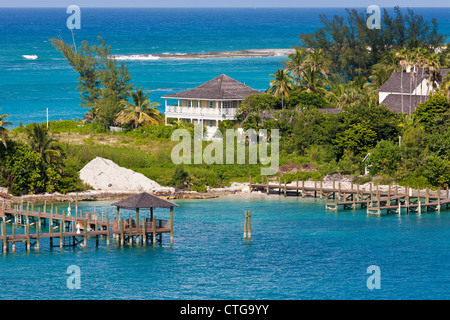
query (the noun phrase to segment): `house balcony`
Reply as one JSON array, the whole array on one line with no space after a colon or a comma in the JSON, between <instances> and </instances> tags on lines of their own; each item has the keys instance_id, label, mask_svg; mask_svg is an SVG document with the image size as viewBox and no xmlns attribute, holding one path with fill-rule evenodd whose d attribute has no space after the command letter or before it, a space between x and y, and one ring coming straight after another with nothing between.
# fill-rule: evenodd
<instances>
[{"instance_id":1,"label":"house balcony","mask_svg":"<svg viewBox=\"0 0 450 320\"><path fill-rule=\"evenodd\" d=\"M238 108L201 108L195 107L173 106L166 106L165 110L165 114L167 118L201 118L215 120L232 120L236 114Z\"/></svg>"}]
</instances>

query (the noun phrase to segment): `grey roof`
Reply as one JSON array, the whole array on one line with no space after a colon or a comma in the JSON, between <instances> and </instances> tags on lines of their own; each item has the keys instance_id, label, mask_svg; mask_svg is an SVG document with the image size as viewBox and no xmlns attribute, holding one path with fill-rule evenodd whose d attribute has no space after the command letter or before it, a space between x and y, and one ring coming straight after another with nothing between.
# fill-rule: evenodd
<instances>
[{"instance_id":1,"label":"grey roof","mask_svg":"<svg viewBox=\"0 0 450 320\"><path fill-rule=\"evenodd\" d=\"M402 76L402 72L394 72L388 80L380 87L379 91L384 92L412 93L415 89L427 76L427 69L420 69L414 74L414 78L411 77L412 73L403 72L403 78ZM447 68L442 68L441 71L442 78L443 80L449 71L449 69ZM403 90L402 87L402 81L403 83Z\"/></svg>"},{"instance_id":2,"label":"grey roof","mask_svg":"<svg viewBox=\"0 0 450 320\"><path fill-rule=\"evenodd\" d=\"M403 95L403 113L410 114L410 101L411 103L411 112L415 111L418 104L424 102L428 100L428 96L413 95ZM386 105L389 109L398 113L402 113L402 94L390 94L382 101L381 105Z\"/></svg>"},{"instance_id":3,"label":"grey roof","mask_svg":"<svg viewBox=\"0 0 450 320\"><path fill-rule=\"evenodd\" d=\"M193 89L164 96L161 98L171 98L202 99L227 100L242 100L252 94L261 94L261 92L251 88L242 83L231 78L224 74L223 74Z\"/></svg>"},{"instance_id":4,"label":"grey roof","mask_svg":"<svg viewBox=\"0 0 450 320\"><path fill-rule=\"evenodd\" d=\"M112 205L117 207L129 209L144 208L165 208L178 207L178 205L150 194L144 192L139 194L117 202L112 204Z\"/></svg>"}]
</instances>

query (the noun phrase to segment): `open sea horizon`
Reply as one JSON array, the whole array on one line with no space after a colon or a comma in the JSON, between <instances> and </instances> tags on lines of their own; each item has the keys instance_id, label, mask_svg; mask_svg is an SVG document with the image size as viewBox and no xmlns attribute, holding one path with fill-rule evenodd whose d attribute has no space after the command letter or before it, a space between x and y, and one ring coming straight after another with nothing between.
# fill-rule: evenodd
<instances>
[{"instance_id":1,"label":"open sea horizon","mask_svg":"<svg viewBox=\"0 0 450 320\"><path fill-rule=\"evenodd\" d=\"M98 43L97 36L102 36L114 55L157 54L177 54L258 49L289 48L299 44L298 34L312 32L321 26L318 14L343 15L346 8L128 8L81 8L81 29L73 31L77 47L85 40L92 44ZM78 77L61 54L52 47L49 38L61 38L72 45L72 35L65 25L69 15L64 8L0 8L0 114L11 114L8 119L16 126L33 122L45 122L48 107L50 120L81 119L87 110L81 107L77 89ZM281 67L286 56L261 58L236 58L189 60L172 60L166 59L152 60L124 61L133 77L132 81L137 88L142 86L144 90L152 90L150 97L152 101L161 103L159 110L164 112L164 102L161 96L195 87L223 73L258 90L266 90L272 74ZM416 13L423 15L426 20L436 18L440 26L440 33L450 35L450 8L413 8ZM29 57L38 56L34 61Z\"/></svg>"}]
</instances>

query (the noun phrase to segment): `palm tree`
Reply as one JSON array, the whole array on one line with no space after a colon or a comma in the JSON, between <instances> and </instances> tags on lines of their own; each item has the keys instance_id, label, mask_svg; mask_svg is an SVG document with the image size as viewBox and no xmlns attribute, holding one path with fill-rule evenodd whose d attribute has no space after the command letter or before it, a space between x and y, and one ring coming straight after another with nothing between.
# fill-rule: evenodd
<instances>
[{"instance_id":1,"label":"palm tree","mask_svg":"<svg viewBox=\"0 0 450 320\"><path fill-rule=\"evenodd\" d=\"M307 92L311 92L315 93L317 92L326 95L327 91L324 87L324 83L325 83L324 79L319 72L315 71L313 66L308 66L304 71L302 81L302 87L303 85L305 91Z\"/></svg>"},{"instance_id":2,"label":"palm tree","mask_svg":"<svg viewBox=\"0 0 450 320\"><path fill-rule=\"evenodd\" d=\"M49 129L45 126L37 123L33 123L25 128L28 140L30 145L32 149L41 155L44 161L48 164L53 162L57 162L60 158L62 154L59 146L53 136L49 135Z\"/></svg>"},{"instance_id":3,"label":"palm tree","mask_svg":"<svg viewBox=\"0 0 450 320\"><path fill-rule=\"evenodd\" d=\"M450 73L448 73L446 77L445 77L441 86L440 89L447 97L447 98L450 102Z\"/></svg>"},{"instance_id":4,"label":"palm tree","mask_svg":"<svg viewBox=\"0 0 450 320\"><path fill-rule=\"evenodd\" d=\"M137 128L143 124L152 125L157 125L161 123L163 119L156 107L160 105L159 103L155 102L151 102L147 96L152 91L148 91L144 94L142 87L135 92L131 91L130 95L132 99L132 103L126 100L123 101L124 107L122 111L118 113L116 121L121 124L126 124L134 121L134 127Z\"/></svg>"},{"instance_id":5,"label":"palm tree","mask_svg":"<svg viewBox=\"0 0 450 320\"><path fill-rule=\"evenodd\" d=\"M271 81L270 82L270 88L267 90L272 93L274 96L279 97L281 96L282 100L282 108L284 108L284 97L289 98L289 91L293 89L294 87L292 81L293 79L283 70L279 69L275 74L269 74L275 79Z\"/></svg>"},{"instance_id":6,"label":"palm tree","mask_svg":"<svg viewBox=\"0 0 450 320\"><path fill-rule=\"evenodd\" d=\"M329 71L329 67L331 63L329 59L326 55L322 48L321 49L310 52L308 55L307 63L313 71L318 73L322 76L326 78L328 78Z\"/></svg>"},{"instance_id":7,"label":"palm tree","mask_svg":"<svg viewBox=\"0 0 450 320\"><path fill-rule=\"evenodd\" d=\"M363 87L367 88L372 91L372 90L376 91L389 79L392 74L392 70L390 70L387 68L380 68L382 67L375 69L369 77L370 83L366 83Z\"/></svg>"},{"instance_id":8,"label":"palm tree","mask_svg":"<svg viewBox=\"0 0 450 320\"><path fill-rule=\"evenodd\" d=\"M286 73L290 73L291 76L294 80L295 85L299 85L300 82L303 75L303 73L306 63L308 59L308 55L304 50L297 47L295 53L287 55L289 59L285 62L285 71Z\"/></svg>"},{"instance_id":9,"label":"palm tree","mask_svg":"<svg viewBox=\"0 0 450 320\"><path fill-rule=\"evenodd\" d=\"M389 73L399 72L401 71L401 67L400 63L399 58L395 49L391 49L391 50L385 52L381 57L378 63L373 66L373 70L384 69Z\"/></svg>"},{"instance_id":10,"label":"palm tree","mask_svg":"<svg viewBox=\"0 0 450 320\"><path fill-rule=\"evenodd\" d=\"M341 109L345 106L352 105L360 101L364 101L364 97L361 92L358 88L352 81L348 83L341 83L334 87L328 96L329 101L335 104L336 107Z\"/></svg>"},{"instance_id":11,"label":"palm tree","mask_svg":"<svg viewBox=\"0 0 450 320\"><path fill-rule=\"evenodd\" d=\"M428 72L427 79L429 84L428 89L431 87L432 91L438 86L439 81L442 81L441 68L439 55L432 53L428 58L428 69L427 74Z\"/></svg>"},{"instance_id":12,"label":"palm tree","mask_svg":"<svg viewBox=\"0 0 450 320\"><path fill-rule=\"evenodd\" d=\"M7 147L7 142L6 144L7 134L8 129L4 128L13 124L10 122L5 121L5 119L10 115L8 114L1 115L0 113L0 140L6 149Z\"/></svg>"}]
</instances>

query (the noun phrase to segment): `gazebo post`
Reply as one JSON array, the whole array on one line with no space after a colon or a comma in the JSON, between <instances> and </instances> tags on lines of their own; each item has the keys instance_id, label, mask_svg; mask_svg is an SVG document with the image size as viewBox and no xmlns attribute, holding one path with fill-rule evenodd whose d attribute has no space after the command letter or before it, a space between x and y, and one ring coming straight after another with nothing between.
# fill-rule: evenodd
<instances>
[{"instance_id":1,"label":"gazebo post","mask_svg":"<svg viewBox=\"0 0 450 320\"><path fill-rule=\"evenodd\" d=\"M165 220L164 228L160 222L158 228L162 228L160 234L160 241L162 233L170 233L170 243L173 244L173 208L178 206L178 205L166 200L161 199L145 192L142 193L120 201L112 204L117 207L117 215L116 217L119 230L118 238L120 236L121 245L123 245L125 241L125 234L129 237L127 242L131 245L133 241L133 237L136 237L136 241L137 245L141 241L145 244L148 237L152 234L153 243L155 243L157 232L156 220L154 214L154 208L170 208L170 221ZM132 223L132 216L128 219L121 219L120 214L120 208L135 210L136 214L135 220L136 226L136 230L135 232ZM150 209L150 219L148 219L151 224L147 225L147 220L142 215L142 222L139 221L140 217L139 213L141 209ZM129 224L127 229L124 225L127 221ZM137 239L142 236L142 240Z\"/></svg>"}]
</instances>

